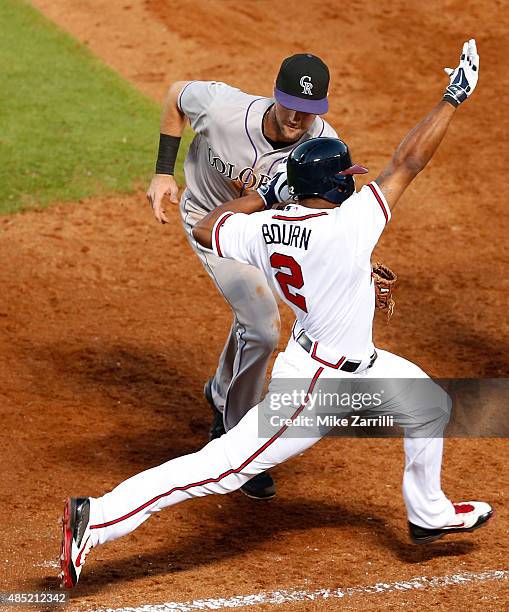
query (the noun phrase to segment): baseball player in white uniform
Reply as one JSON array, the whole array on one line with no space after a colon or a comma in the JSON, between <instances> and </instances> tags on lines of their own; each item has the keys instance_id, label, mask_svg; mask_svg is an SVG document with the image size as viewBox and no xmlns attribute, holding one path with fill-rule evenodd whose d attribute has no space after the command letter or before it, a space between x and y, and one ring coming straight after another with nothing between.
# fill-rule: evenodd
<instances>
[{"instance_id":1,"label":"baseball player in white uniform","mask_svg":"<svg viewBox=\"0 0 509 612\"><path fill-rule=\"evenodd\" d=\"M368 381L372 379L426 379L426 374L409 360L373 347L374 288L371 279L371 254L391 215L391 210L414 177L426 166L443 138L458 105L471 95L477 84L479 60L474 39L464 44L459 66L451 72L450 82L441 101L402 141L388 165L377 178L355 194L353 176L368 170L352 163L346 144L336 138L316 138L300 144L292 151L287 162L288 188L297 201L281 211L264 210L259 198L254 195L221 205L194 226L194 238L218 257L257 267L276 287L280 296L293 310L297 320L286 348L276 359L267 398L289 379L304 381L304 392L269 437L260 437L259 429L270 413L265 400L250 409L237 425L196 453L177 458L132 477L100 498L68 498L64 511L62 553L62 582L67 588L76 585L88 550L131 532L156 512L187 499L237 490L253 476L300 453L316 443L320 437L300 421L323 379ZM430 380L431 392L426 395L427 405L419 405L409 421L410 410L398 392L385 399L381 407L395 414L405 426L403 492L412 540L417 543L428 543L449 534L474 530L487 522L494 512L488 503L477 501L452 503L441 489L440 480L444 429L448 415L447 396Z\"/></svg>"},{"instance_id":2,"label":"baseball player in white uniform","mask_svg":"<svg viewBox=\"0 0 509 612\"><path fill-rule=\"evenodd\" d=\"M329 81L329 69L319 58L310 54L298 54L283 60L275 85L274 99L250 95L223 83L197 81L177 82L170 88L162 116L159 152L155 175L147 193L157 219L163 223L168 221L163 208L163 197L167 192L175 203L178 189L173 176L174 165L185 120L189 120L195 134L184 164L186 186L180 201L181 216L192 247L223 296L233 310L233 324L221 355L215 376L205 385L205 395L215 413L210 435L212 440L238 423L248 409L260 400L269 359L279 340L280 320L276 300L262 272L254 266L219 257L211 250L197 244L192 235L192 229L206 214L224 202L240 196L265 184L273 175L278 165L297 143L317 136L337 136L336 132L320 116L328 111L327 93ZM263 474L244 486L242 491L254 498L268 499L276 493L271 475Z\"/></svg>"}]
</instances>

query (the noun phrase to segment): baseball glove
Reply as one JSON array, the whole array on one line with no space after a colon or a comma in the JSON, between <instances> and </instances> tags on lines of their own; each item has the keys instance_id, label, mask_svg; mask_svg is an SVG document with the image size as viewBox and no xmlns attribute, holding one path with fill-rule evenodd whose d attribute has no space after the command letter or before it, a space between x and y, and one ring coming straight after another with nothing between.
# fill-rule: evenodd
<instances>
[{"instance_id":1,"label":"baseball glove","mask_svg":"<svg viewBox=\"0 0 509 612\"><path fill-rule=\"evenodd\" d=\"M387 322L389 322L394 310L395 302L392 293L395 284L397 280L397 275L387 266L379 262L377 262L372 268L372 275L375 285L375 299L376 307L379 309L387 312Z\"/></svg>"}]
</instances>

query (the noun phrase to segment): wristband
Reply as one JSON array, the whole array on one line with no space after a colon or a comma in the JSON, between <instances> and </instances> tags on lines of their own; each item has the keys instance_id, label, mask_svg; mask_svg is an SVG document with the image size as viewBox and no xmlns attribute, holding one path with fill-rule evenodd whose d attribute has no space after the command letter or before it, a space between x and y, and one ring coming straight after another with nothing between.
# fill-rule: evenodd
<instances>
[{"instance_id":1,"label":"wristband","mask_svg":"<svg viewBox=\"0 0 509 612\"><path fill-rule=\"evenodd\" d=\"M456 108L459 106L459 102L452 96L448 93L445 93L442 99L443 101L447 102Z\"/></svg>"},{"instance_id":2,"label":"wristband","mask_svg":"<svg viewBox=\"0 0 509 612\"><path fill-rule=\"evenodd\" d=\"M467 91L471 90L466 83L467 90L454 83L449 85L446 89L444 93L443 99L451 104L456 107L458 106L467 99L468 95Z\"/></svg>"},{"instance_id":3,"label":"wristband","mask_svg":"<svg viewBox=\"0 0 509 612\"><path fill-rule=\"evenodd\" d=\"M173 175L178 151L181 138L160 133L160 137L158 155L156 165L156 174L162 174Z\"/></svg>"}]
</instances>

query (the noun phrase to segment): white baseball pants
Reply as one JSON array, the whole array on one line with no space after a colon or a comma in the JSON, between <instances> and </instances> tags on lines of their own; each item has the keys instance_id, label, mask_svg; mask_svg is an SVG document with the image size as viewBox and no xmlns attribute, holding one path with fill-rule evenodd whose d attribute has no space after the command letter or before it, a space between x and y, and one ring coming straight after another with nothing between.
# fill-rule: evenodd
<instances>
[{"instance_id":1,"label":"white baseball pants","mask_svg":"<svg viewBox=\"0 0 509 612\"><path fill-rule=\"evenodd\" d=\"M130 478L102 497L91 500L91 526L94 546L115 539L132 531L149 518L152 513L182 501L211 494L226 494L239 488L253 476L275 466L304 451L320 439L315 434L311 437L295 437L294 425L282 427L268 438L258 438L259 414L262 405L257 405L248 411L239 424L218 439L212 441L198 452L174 459ZM405 465L403 480L403 494L409 521L426 528L438 528L450 523L455 513L454 508L441 489L440 480L443 438L438 435L434 437L406 437L404 441ZM361 364L361 371L354 375L345 373L317 361L291 338L285 351L279 355L274 366L271 384L284 379L305 379L308 395L312 393L321 378L336 378L357 376L367 378L426 378L425 373L414 364L396 355L380 350L373 367L366 369L369 359ZM425 411L425 421L433 421L441 409L441 405L431 405ZM290 408L293 420L305 410L305 402ZM404 406L397 406L397 396L390 398L391 406L404 412ZM443 430L443 421L439 426Z\"/></svg>"}]
</instances>

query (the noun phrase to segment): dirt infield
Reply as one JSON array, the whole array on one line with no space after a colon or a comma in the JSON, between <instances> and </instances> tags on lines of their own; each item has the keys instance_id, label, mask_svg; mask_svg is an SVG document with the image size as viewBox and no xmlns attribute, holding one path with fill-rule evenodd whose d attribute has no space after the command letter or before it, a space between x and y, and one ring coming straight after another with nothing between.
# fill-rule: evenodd
<instances>
[{"instance_id":1,"label":"dirt infield","mask_svg":"<svg viewBox=\"0 0 509 612\"><path fill-rule=\"evenodd\" d=\"M509 227L503 167L509 148L503 132L507 87L498 75L509 52L507 15L502 2L395 2L382 9L373 1L348 3L348 10L331 1L285 2L179 1L35 0L34 4L148 94L160 101L170 81L191 78L224 80L251 92L270 95L274 74L283 56L305 49L323 56L332 69L330 121L351 146L356 160L376 172L408 128L432 105L444 83L439 67L455 60L462 40L475 34L481 58L481 82L473 100L459 111L449 135L431 165L399 205L375 254L400 274L396 313L388 327L380 316L375 329L376 344L410 358L435 376L499 377L508 375L507 281L504 248ZM206 438L209 415L201 395L203 383L213 370L230 321L230 312L187 244L174 208L171 226L156 226L142 194L88 201L0 219L1 243L0 365L3 431L0 521L0 590L54 588L59 540L57 520L67 494L100 494L131 474L201 446ZM498 517L486 530L421 549L408 543L400 485L403 456L399 441L327 440L277 470L278 497L266 506L238 495L205 499L158 514L130 537L92 552L71 608L138 605L292 589L336 588L507 568L507 443L497 440L451 440L446 443L443 484L452 499L476 497L494 502ZM505 609L508 580L488 583L355 597L335 605L358 610L410 606L420 609ZM292 610L329 609L329 602L288 605ZM285 310L280 346L284 346L291 320ZM283 11L292 17L282 24Z\"/></svg>"}]
</instances>

